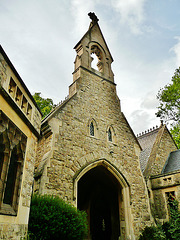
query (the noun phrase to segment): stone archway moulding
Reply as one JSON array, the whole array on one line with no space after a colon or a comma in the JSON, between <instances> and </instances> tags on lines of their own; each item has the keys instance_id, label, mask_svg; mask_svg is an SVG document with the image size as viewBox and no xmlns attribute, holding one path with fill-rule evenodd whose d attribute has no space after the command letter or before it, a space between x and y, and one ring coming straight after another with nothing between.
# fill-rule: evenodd
<instances>
[{"instance_id":1,"label":"stone archway moulding","mask_svg":"<svg viewBox=\"0 0 180 240\"><path fill-rule=\"evenodd\" d=\"M84 175L85 174L92 169L98 166L104 166L117 180L122 188L123 200L124 204L125 218L125 228L127 240L128 239L134 240L135 238L133 232L132 219L130 203L130 187L126 179L122 173L111 163L108 160L104 159L99 159L84 165L74 176L73 179L74 179L73 190L73 197L75 206L77 207L78 184L78 182Z\"/></svg>"}]
</instances>

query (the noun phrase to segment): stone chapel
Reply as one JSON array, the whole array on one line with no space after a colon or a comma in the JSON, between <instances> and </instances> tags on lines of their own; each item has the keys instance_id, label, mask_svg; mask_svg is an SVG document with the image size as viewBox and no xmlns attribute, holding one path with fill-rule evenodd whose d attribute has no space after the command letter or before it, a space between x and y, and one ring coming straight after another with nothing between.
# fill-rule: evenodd
<instances>
[{"instance_id":1,"label":"stone chapel","mask_svg":"<svg viewBox=\"0 0 180 240\"><path fill-rule=\"evenodd\" d=\"M136 137L121 109L120 101L116 92L116 86L111 66L113 59L98 23L98 19L94 13L89 13L91 22L88 30L75 46L76 56L74 64L73 81L69 88L69 96L52 110L50 114L43 119L40 126L41 113L28 90L2 48L0 48L0 95L0 161L0 239L19 239L27 229L32 185L34 192L41 194L53 194L59 196L79 209L87 212L89 227L88 240L102 239L113 240L136 240L145 226L168 220L168 197L172 195L180 200L180 153L170 133L164 124L143 133ZM13 174L13 189L7 186L10 170ZM94 56L98 59L97 70L93 68L92 62ZM18 171L13 173L12 166L18 166Z\"/></svg>"},{"instance_id":2,"label":"stone chapel","mask_svg":"<svg viewBox=\"0 0 180 240\"><path fill-rule=\"evenodd\" d=\"M86 211L88 215L89 231L88 239L102 239L103 234L109 239L135 239L143 228L151 223L151 218L148 194L144 178L140 168L139 157L141 151L141 147L138 141L121 110L120 102L116 92L116 86L111 66L113 59L99 26L97 16L93 16L88 30L74 48L77 54L74 65L73 82L69 88L69 95L67 99L53 110L42 122L42 137L38 144L35 177L35 182L34 191L44 194L55 194L70 202L80 209ZM92 54L96 55L98 59L98 70L93 69L91 65L92 61Z\"/></svg>"}]
</instances>

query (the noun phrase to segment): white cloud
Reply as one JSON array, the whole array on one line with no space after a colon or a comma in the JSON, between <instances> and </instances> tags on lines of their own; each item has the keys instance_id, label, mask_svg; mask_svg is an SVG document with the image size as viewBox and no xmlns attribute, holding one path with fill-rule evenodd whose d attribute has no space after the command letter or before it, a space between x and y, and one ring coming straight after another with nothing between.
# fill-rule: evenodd
<instances>
[{"instance_id":1,"label":"white cloud","mask_svg":"<svg viewBox=\"0 0 180 240\"><path fill-rule=\"evenodd\" d=\"M155 112L152 110L140 109L138 109L131 113L131 114L128 119L133 130L136 134L142 133L141 132L160 125L160 121L159 118L155 118Z\"/></svg>"},{"instance_id":2,"label":"white cloud","mask_svg":"<svg viewBox=\"0 0 180 240\"><path fill-rule=\"evenodd\" d=\"M148 112L138 109L133 112L132 113L130 117L131 124L136 134L140 133L143 130L148 130L146 129L150 122L151 122L151 117L149 113L148 115Z\"/></svg>"},{"instance_id":3,"label":"white cloud","mask_svg":"<svg viewBox=\"0 0 180 240\"><path fill-rule=\"evenodd\" d=\"M145 0L112 0L112 6L114 7L115 11L119 12L121 16L121 21L124 25L126 22L129 26L132 32L137 35L140 34L141 34L141 25L144 19L144 6Z\"/></svg>"},{"instance_id":4,"label":"white cloud","mask_svg":"<svg viewBox=\"0 0 180 240\"><path fill-rule=\"evenodd\" d=\"M40 91L46 97L52 98L56 103L65 97L68 92L68 87L72 82L73 62L76 54L73 48L89 28L90 20L87 14L90 12L95 12L100 21L99 23L110 50L115 61L112 66L117 86L117 91L122 103L122 109L136 133L153 126L156 120L154 112L156 112L154 99L160 87L164 87L170 81L174 71L180 64L180 36L176 38L176 42L174 44L174 36L178 35L179 18L167 18L166 13L162 11L158 13L159 18L156 17L157 5L151 1L143 0L93 0L89 1L79 0L55 0L51 1L47 0L33 0L29 1L17 0L8 5L8 1L2 1L0 11L0 21L7 24L1 24L0 28L1 36L1 43L13 63L26 84L30 91L35 92ZM162 25L163 13L170 25L178 26L176 31L156 27L154 21ZM139 37L135 36L140 34L145 31L147 34ZM174 9L178 11L178 7L173 5ZM151 96L146 94L151 91ZM168 53L170 44L172 47ZM149 6L149 11L145 11Z\"/></svg>"},{"instance_id":5,"label":"white cloud","mask_svg":"<svg viewBox=\"0 0 180 240\"><path fill-rule=\"evenodd\" d=\"M71 3L71 10L72 14L74 17L75 25L74 23L75 29L75 34L76 32L78 36L80 36L86 32L88 30L87 27L89 23L89 19L87 15L90 12L92 12L95 6L95 1L88 1L84 2L84 0L72 0Z\"/></svg>"},{"instance_id":6,"label":"white cloud","mask_svg":"<svg viewBox=\"0 0 180 240\"><path fill-rule=\"evenodd\" d=\"M160 124L159 119L160 118L155 117L155 112L157 111L158 101L156 100L156 96L154 92L148 92L148 93L144 95L144 98L130 97L130 96L121 100L122 111L124 112L126 117L130 124L130 125L135 133L137 134L148 129Z\"/></svg>"},{"instance_id":7,"label":"white cloud","mask_svg":"<svg viewBox=\"0 0 180 240\"><path fill-rule=\"evenodd\" d=\"M175 55L176 59L175 59L177 67L180 66L180 36L178 36L174 38L177 39L178 42L169 50L174 52L176 56Z\"/></svg>"},{"instance_id":8,"label":"white cloud","mask_svg":"<svg viewBox=\"0 0 180 240\"><path fill-rule=\"evenodd\" d=\"M156 97L156 94L153 92L148 92L145 97L142 103L141 102L141 107L147 109L155 109L158 105L159 102L158 101Z\"/></svg>"}]
</instances>

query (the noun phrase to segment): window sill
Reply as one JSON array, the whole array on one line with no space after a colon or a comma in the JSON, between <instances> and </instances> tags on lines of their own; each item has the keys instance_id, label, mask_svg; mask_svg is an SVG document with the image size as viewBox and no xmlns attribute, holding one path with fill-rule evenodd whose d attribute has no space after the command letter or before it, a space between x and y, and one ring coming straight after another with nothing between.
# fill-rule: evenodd
<instances>
[{"instance_id":1,"label":"window sill","mask_svg":"<svg viewBox=\"0 0 180 240\"><path fill-rule=\"evenodd\" d=\"M117 144L113 142L109 141L108 142L109 144L115 146L117 146Z\"/></svg>"},{"instance_id":2,"label":"window sill","mask_svg":"<svg viewBox=\"0 0 180 240\"><path fill-rule=\"evenodd\" d=\"M11 206L7 204L3 204L1 205L0 214L5 215L17 216L17 214L12 207L13 206Z\"/></svg>"},{"instance_id":3,"label":"window sill","mask_svg":"<svg viewBox=\"0 0 180 240\"><path fill-rule=\"evenodd\" d=\"M89 135L88 137L99 140L100 139L95 136Z\"/></svg>"}]
</instances>

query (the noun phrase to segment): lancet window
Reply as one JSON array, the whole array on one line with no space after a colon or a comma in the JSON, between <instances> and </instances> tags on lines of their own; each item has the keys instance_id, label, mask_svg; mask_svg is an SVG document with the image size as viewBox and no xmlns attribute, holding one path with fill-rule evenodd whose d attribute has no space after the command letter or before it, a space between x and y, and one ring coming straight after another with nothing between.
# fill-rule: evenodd
<instances>
[{"instance_id":1,"label":"lancet window","mask_svg":"<svg viewBox=\"0 0 180 240\"><path fill-rule=\"evenodd\" d=\"M109 127L108 134L108 140L112 142L112 133L110 128Z\"/></svg>"},{"instance_id":2,"label":"lancet window","mask_svg":"<svg viewBox=\"0 0 180 240\"><path fill-rule=\"evenodd\" d=\"M170 191L172 192L167 192L165 193L167 205L170 211L171 206L172 208L173 206L173 202L175 199L175 191Z\"/></svg>"},{"instance_id":3,"label":"lancet window","mask_svg":"<svg viewBox=\"0 0 180 240\"><path fill-rule=\"evenodd\" d=\"M24 161L25 150L26 146L27 138L5 115L1 110L0 113L0 121L1 125L0 130L0 213L5 214L16 215L18 206L18 199L21 183L21 178Z\"/></svg>"},{"instance_id":4,"label":"lancet window","mask_svg":"<svg viewBox=\"0 0 180 240\"><path fill-rule=\"evenodd\" d=\"M90 118L92 119L89 119L88 123L87 127L88 125L88 135L90 136L94 136L92 137L98 138L98 127L97 123L94 118Z\"/></svg>"},{"instance_id":5,"label":"lancet window","mask_svg":"<svg viewBox=\"0 0 180 240\"><path fill-rule=\"evenodd\" d=\"M103 59L101 50L100 49L97 45L93 45L91 48L91 53L92 61L91 66L92 68L94 64L92 63L95 61L93 57L93 55L96 59L97 57L96 66L94 68L98 70L100 72L104 71L103 70L103 64L102 59Z\"/></svg>"},{"instance_id":6,"label":"lancet window","mask_svg":"<svg viewBox=\"0 0 180 240\"><path fill-rule=\"evenodd\" d=\"M94 136L94 125L92 121L90 124L90 135L93 136Z\"/></svg>"},{"instance_id":7,"label":"lancet window","mask_svg":"<svg viewBox=\"0 0 180 240\"><path fill-rule=\"evenodd\" d=\"M115 132L113 126L108 126L106 131L107 135L107 140L110 142L116 143L116 139Z\"/></svg>"}]
</instances>

